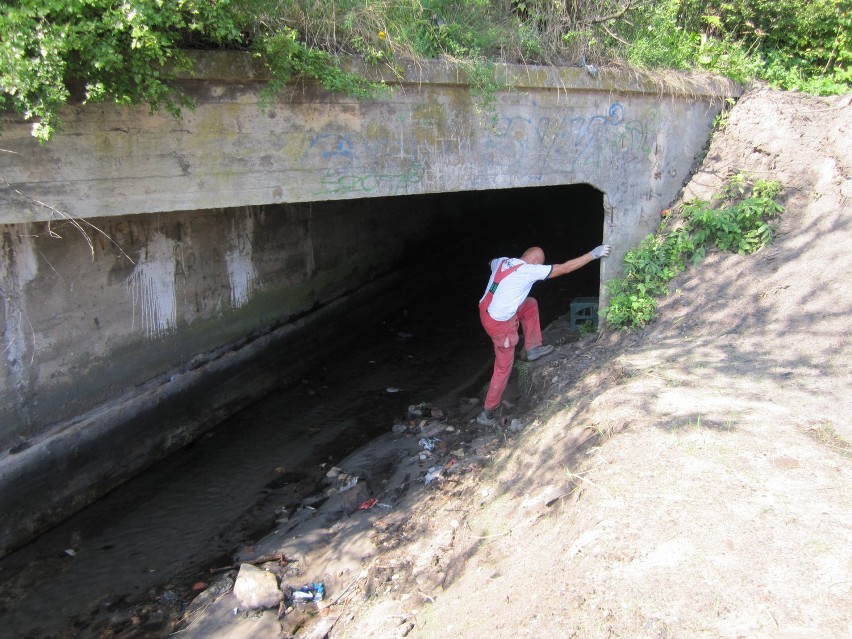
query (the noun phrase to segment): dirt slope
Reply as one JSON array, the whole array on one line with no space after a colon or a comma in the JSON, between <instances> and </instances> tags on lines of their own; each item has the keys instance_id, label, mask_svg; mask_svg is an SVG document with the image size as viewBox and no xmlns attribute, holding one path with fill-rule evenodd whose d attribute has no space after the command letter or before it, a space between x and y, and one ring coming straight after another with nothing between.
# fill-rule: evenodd
<instances>
[{"instance_id":1,"label":"dirt slope","mask_svg":"<svg viewBox=\"0 0 852 639\"><path fill-rule=\"evenodd\" d=\"M556 356L530 368L536 394L521 434L501 433L504 443L481 470L432 487L394 535L385 536L384 550L363 562L362 581L342 600L321 613L332 619L330 637L522 637L633 638L757 637L812 638L852 637L852 339L852 96L823 99L755 87L738 102L683 196L707 198L738 171L782 181L785 210L775 244L750 257L714 254L676 279L660 309L660 319L637 333L607 333L559 348Z\"/></svg>"}]
</instances>

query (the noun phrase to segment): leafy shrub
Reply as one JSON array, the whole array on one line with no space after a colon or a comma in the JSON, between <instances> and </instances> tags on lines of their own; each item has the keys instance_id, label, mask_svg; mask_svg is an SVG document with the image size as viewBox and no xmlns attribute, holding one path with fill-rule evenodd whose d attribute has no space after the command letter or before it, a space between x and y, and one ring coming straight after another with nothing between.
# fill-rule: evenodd
<instances>
[{"instance_id":1,"label":"leafy shrub","mask_svg":"<svg viewBox=\"0 0 852 639\"><path fill-rule=\"evenodd\" d=\"M278 92L297 74L315 78L328 90L345 92L360 98L370 97L382 90L382 85L371 82L362 76L345 70L340 67L338 60L325 51L308 48L297 39L298 34L294 29L284 28L282 31L257 41L256 48L257 52L264 57L271 74L271 80L263 89L260 96L262 105L267 105Z\"/></svg>"},{"instance_id":2,"label":"leafy shrub","mask_svg":"<svg viewBox=\"0 0 852 639\"><path fill-rule=\"evenodd\" d=\"M685 29L679 24L680 0L666 0L657 4L640 5L631 17L631 24L627 24L620 30L622 38L626 44L626 56L629 62L639 67L668 67L678 69L686 69L693 65L697 49L701 44L700 33Z\"/></svg>"},{"instance_id":3,"label":"leafy shrub","mask_svg":"<svg viewBox=\"0 0 852 639\"><path fill-rule=\"evenodd\" d=\"M646 67L664 67L680 69L701 68L744 83L757 77L781 89L795 89L823 95L844 93L852 89L852 6L847 0L814 0L810 2L795 0L665 0L658 3L639 4L631 11L605 27L610 55L619 50L634 65Z\"/></svg>"},{"instance_id":4,"label":"leafy shrub","mask_svg":"<svg viewBox=\"0 0 852 639\"><path fill-rule=\"evenodd\" d=\"M643 326L654 318L657 305L656 299L648 291L644 283L638 282L630 282L625 279L613 279L606 284L609 295L609 304L605 312L606 321L611 327L618 328L627 327L631 328Z\"/></svg>"},{"instance_id":5,"label":"leafy shrub","mask_svg":"<svg viewBox=\"0 0 852 639\"><path fill-rule=\"evenodd\" d=\"M183 107L191 104L187 98L176 93L169 83L168 65L178 68L189 63L179 47L182 41L196 37L199 41L217 45L240 40L240 23L230 10L229 1L209 2L205 0L139 0L119 4L111 0L27 0L0 5L0 108L12 108L33 122L33 135L42 141L49 139L60 124L58 109L70 100L72 88L78 82L82 84L82 99L87 102L113 101L118 104L147 103L155 109L162 107L175 114Z\"/></svg>"},{"instance_id":6,"label":"leafy shrub","mask_svg":"<svg viewBox=\"0 0 852 639\"><path fill-rule=\"evenodd\" d=\"M775 200L781 189L779 182L762 180L751 182L743 173L733 176L713 203L697 200L686 203L682 209L678 227L668 230L673 218L665 218L656 234L647 236L639 247L625 254L623 276L606 283L610 302L604 313L608 325L615 328L643 326L654 318L657 306L656 298L666 295L668 282L685 269L688 263L697 263L705 256L708 245L722 251L750 254L771 243L774 236L773 220L783 209Z\"/></svg>"},{"instance_id":7,"label":"leafy shrub","mask_svg":"<svg viewBox=\"0 0 852 639\"><path fill-rule=\"evenodd\" d=\"M586 320L580 322L578 326L578 332L581 337L591 335L595 335L597 332L597 322L590 320Z\"/></svg>"},{"instance_id":8,"label":"leafy shrub","mask_svg":"<svg viewBox=\"0 0 852 639\"><path fill-rule=\"evenodd\" d=\"M686 204L683 209L683 215L696 245L702 248L696 252L698 258L702 257L707 244L712 243L719 250L739 253L745 255L750 254L770 243L774 235L774 225L769 221L783 210L774 200L780 189L779 183L759 180L753 184L751 194L745 198L748 185L736 176L729 184L729 189L722 197L721 202L730 204L721 208L712 208L709 202L695 201Z\"/></svg>"}]
</instances>

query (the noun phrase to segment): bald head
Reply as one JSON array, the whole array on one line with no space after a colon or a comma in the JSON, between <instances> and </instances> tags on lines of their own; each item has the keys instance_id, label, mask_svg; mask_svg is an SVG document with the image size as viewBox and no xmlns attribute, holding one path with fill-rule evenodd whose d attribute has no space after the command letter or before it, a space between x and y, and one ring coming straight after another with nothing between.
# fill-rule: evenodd
<instances>
[{"instance_id":1,"label":"bald head","mask_svg":"<svg viewBox=\"0 0 852 639\"><path fill-rule=\"evenodd\" d=\"M529 264L544 264L545 256L543 250L539 247L535 246L527 249L521 257L521 260Z\"/></svg>"}]
</instances>

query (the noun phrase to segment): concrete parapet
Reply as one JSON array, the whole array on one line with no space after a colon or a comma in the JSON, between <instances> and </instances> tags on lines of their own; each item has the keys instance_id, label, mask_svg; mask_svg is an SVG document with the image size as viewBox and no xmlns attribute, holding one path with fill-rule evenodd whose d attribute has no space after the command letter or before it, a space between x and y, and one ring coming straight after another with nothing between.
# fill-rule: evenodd
<instances>
[{"instance_id":1,"label":"concrete parapet","mask_svg":"<svg viewBox=\"0 0 852 639\"><path fill-rule=\"evenodd\" d=\"M660 213L675 197L705 149L715 116L741 88L725 79L691 74L646 74L603 68L595 77L578 67L496 66L495 75L507 87L496 92L493 110L484 110L468 88L465 67L441 61L425 64L403 63L401 77L384 77L393 89L387 96L363 101L327 92L309 81L288 85L268 107L261 109L259 95L266 76L258 60L240 52L200 54L195 72L181 79L183 89L195 99L198 108L179 119L141 107L125 108L105 104L68 106L62 113L66 129L43 147L31 137L28 124L7 115L3 120L0 158L0 223L24 223L230 207L586 183L604 192L607 215L603 238L616 247L602 277L611 278L624 250L656 227Z\"/></svg>"}]
</instances>

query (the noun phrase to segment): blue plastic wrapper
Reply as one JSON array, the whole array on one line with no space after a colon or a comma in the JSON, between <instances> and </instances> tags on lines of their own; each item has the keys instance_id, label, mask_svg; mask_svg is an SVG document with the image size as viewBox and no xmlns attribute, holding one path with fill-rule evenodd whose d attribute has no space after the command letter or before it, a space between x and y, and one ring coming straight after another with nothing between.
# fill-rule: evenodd
<instances>
[{"instance_id":1,"label":"blue plastic wrapper","mask_svg":"<svg viewBox=\"0 0 852 639\"><path fill-rule=\"evenodd\" d=\"M320 582L306 585L301 588L293 590L292 595L293 602L300 602L304 603L311 602L318 602L323 599L325 592L324 584Z\"/></svg>"}]
</instances>

